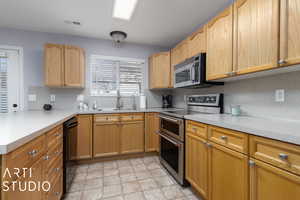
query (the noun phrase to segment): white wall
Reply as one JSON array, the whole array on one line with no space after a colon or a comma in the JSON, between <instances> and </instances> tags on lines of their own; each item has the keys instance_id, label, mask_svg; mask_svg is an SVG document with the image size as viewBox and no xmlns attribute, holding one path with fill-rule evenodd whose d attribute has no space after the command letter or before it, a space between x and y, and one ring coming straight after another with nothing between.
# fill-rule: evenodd
<instances>
[{"instance_id":1,"label":"white wall","mask_svg":"<svg viewBox=\"0 0 300 200\"><path fill-rule=\"evenodd\" d=\"M241 80L227 83L223 86L218 86L210 88L192 90L194 89L181 89L173 91L175 105L178 107L184 107L184 95L195 94L224 93L225 107L225 112L230 112L230 105L241 105L242 110L244 115L256 116L270 118L279 118L295 120L300 120L300 72L292 72L288 73L256 78ZM284 89L286 97L284 102L281 103L275 102L275 89Z\"/></svg>"},{"instance_id":2,"label":"white wall","mask_svg":"<svg viewBox=\"0 0 300 200\"><path fill-rule=\"evenodd\" d=\"M69 101L75 102L76 96L77 95L82 93L88 96L89 78L90 74L89 67L89 58L91 54L136 58L141 59L145 59L146 63L145 74L144 81L145 79L145 87L148 88L148 56L154 52L158 52L166 49L155 46L132 44L125 43L123 47L119 48L115 48L111 42L113 41L74 36L27 31L3 28L0 28L0 45L11 45L24 47L24 73L26 106L35 109L41 108L44 103L47 103L49 94L52 93L57 94L57 107L61 108L70 106L70 103L65 103ZM46 43L53 43L77 45L85 49L86 53L87 70L86 71L87 82L85 90L75 89L51 89L44 87L43 54L43 45ZM149 106L160 106L160 92L156 92L152 93L147 90L146 93L149 97ZM27 103L27 94L34 93L38 94L38 101L35 103ZM104 106L112 106L105 101L112 102L112 99L103 98Z\"/></svg>"}]
</instances>

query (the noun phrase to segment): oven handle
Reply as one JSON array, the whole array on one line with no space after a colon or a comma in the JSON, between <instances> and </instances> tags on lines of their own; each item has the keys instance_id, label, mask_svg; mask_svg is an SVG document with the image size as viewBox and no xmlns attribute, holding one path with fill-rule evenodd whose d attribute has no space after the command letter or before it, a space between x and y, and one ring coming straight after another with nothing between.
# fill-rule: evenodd
<instances>
[{"instance_id":1,"label":"oven handle","mask_svg":"<svg viewBox=\"0 0 300 200\"><path fill-rule=\"evenodd\" d=\"M166 120L174 122L178 124L179 124L179 122L180 120L175 119L167 117L160 115L159 117Z\"/></svg>"},{"instance_id":2,"label":"oven handle","mask_svg":"<svg viewBox=\"0 0 300 200\"><path fill-rule=\"evenodd\" d=\"M170 142L178 147L182 146L181 145L181 144L173 140L165 135L160 131L156 131L156 135L157 134Z\"/></svg>"}]
</instances>

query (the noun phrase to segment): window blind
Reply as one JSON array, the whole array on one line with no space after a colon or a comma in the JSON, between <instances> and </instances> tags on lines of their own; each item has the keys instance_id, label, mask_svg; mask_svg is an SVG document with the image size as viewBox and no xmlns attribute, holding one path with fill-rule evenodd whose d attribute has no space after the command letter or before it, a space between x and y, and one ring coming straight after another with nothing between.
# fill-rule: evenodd
<instances>
[{"instance_id":1,"label":"window blind","mask_svg":"<svg viewBox=\"0 0 300 200\"><path fill-rule=\"evenodd\" d=\"M8 58L5 52L0 52L0 113L7 113L8 111L8 88L7 84L8 74L7 70L8 62Z\"/></svg>"},{"instance_id":2,"label":"window blind","mask_svg":"<svg viewBox=\"0 0 300 200\"><path fill-rule=\"evenodd\" d=\"M136 95L140 95L143 82L143 70L144 62L127 59L121 60L123 59L111 58L103 58L100 56L91 56L91 70L92 74L91 85L91 96L113 96L117 95L117 91L119 90L122 96L129 96Z\"/></svg>"}]
</instances>

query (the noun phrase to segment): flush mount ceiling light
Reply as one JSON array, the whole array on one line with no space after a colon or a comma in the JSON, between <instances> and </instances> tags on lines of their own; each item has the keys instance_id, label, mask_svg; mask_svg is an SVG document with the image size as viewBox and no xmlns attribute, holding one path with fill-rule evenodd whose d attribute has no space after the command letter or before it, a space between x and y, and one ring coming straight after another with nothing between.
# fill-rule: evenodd
<instances>
[{"instance_id":1,"label":"flush mount ceiling light","mask_svg":"<svg viewBox=\"0 0 300 200\"><path fill-rule=\"evenodd\" d=\"M127 34L125 32L121 31L113 31L110 33L110 37L111 36L113 40L115 45L118 47L120 47L121 43L127 38Z\"/></svg>"},{"instance_id":2,"label":"flush mount ceiling light","mask_svg":"<svg viewBox=\"0 0 300 200\"><path fill-rule=\"evenodd\" d=\"M115 0L114 4L113 17L125 20L130 20L132 15L134 11L138 0Z\"/></svg>"}]
</instances>

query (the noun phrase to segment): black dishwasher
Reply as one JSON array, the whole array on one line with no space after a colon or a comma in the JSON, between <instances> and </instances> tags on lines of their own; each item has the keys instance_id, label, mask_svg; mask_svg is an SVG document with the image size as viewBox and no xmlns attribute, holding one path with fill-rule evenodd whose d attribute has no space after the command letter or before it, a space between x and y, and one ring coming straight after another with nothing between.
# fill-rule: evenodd
<instances>
[{"instance_id":1,"label":"black dishwasher","mask_svg":"<svg viewBox=\"0 0 300 200\"><path fill-rule=\"evenodd\" d=\"M63 132L64 130L63 143L63 193L64 195L67 191L67 183L68 171L70 170L67 170L67 163L69 159L69 150L68 145L69 147L68 140L68 135L72 133L77 132L77 126L78 124L77 119L75 116L64 123L63 128L64 126Z\"/></svg>"}]
</instances>

